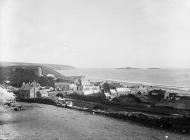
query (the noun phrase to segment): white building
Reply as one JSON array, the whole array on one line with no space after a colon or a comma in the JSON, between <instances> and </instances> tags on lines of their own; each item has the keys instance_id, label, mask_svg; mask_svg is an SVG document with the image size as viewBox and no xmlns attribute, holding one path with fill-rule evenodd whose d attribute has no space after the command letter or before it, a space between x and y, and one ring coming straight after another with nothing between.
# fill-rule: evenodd
<instances>
[{"instance_id":1,"label":"white building","mask_svg":"<svg viewBox=\"0 0 190 140\"><path fill-rule=\"evenodd\" d=\"M86 86L93 86L93 84L90 84L92 83L88 80L82 80L81 83L83 87Z\"/></svg>"},{"instance_id":2,"label":"white building","mask_svg":"<svg viewBox=\"0 0 190 140\"><path fill-rule=\"evenodd\" d=\"M63 91L69 91L70 89L70 83L66 82L55 82L55 88Z\"/></svg>"},{"instance_id":3,"label":"white building","mask_svg":"<svg viewBox=\"0 0 190 140\"><path fill-rule=\"evenodd\" d=\"M83 90L84 95L91 95L89 94L99 93L100 91L99 87L97 86L85 86L84 85Z\"/></svg>"},{"instance_id":4,"label":"white building","mask_svg":"<svg viewBox=\"0 0 190 140\"><path fill-rule=\"evenodd\" d=\"M77 85L73 83L69 85L70 90L74 91L78 91Z\"/></svg>"},{"instance_id":5,"label":"white building","mask_svg":"<svg viewBox=\"0 0 190 140\"><path fill-rule=\"evenodd\" d=\"M40 97L48 97L48 89L40 89L38 92L40 93Z\"/></svg>"},{"instance_id":6,"label":"white building","mask_svg":"<svg viewBox=\"0 0 190 140\"><path fill-rule=\"evenodd\" d=\"M112 99L117 96L110 94L112 93L107 92L103 93L105 94L106 98L107 99L111 100Z\"/></svg>"},{"instance_id":7,"label":"white building","mask_svg":"<svg viewBox=\"0 0 190 140\"><path fill-rule=\"evenodd\" d=\"M117 96L118 94L116 90L117 89L110 89L111 95Z\"/></svg>"},{"instance_id":8,"label":"white building","mask_svg":"<svg viewBox=\"0 0 190 140\"><path fill-rule=\"evenodd\" d=\"M81 83L83 88L83 93L84 95L88 95L100 92L100 90L98 86L94 86L90 81L91 80L82 79Z\"/></svg>"},{"instance_id":9,"label":"white building","mask_svg":"<svg viewBox=\"0 0 190 140\"><path fill-rule=\"evenodd\" d=\"M118 96L122 95L126 95L131 93L131 90L128 88L124 88L123 87L115 89L117 90Z\"/></svg>"},{"instance_id":10,"label":"white building","mask_svg":"<svg viewBox=\"0 0 190 140\"><path fill-rule=\"evenodd\" d=\"M54 79L55 81L56 78L54 74L47 74L46 76Z\"/></svg>"}]
</instances>

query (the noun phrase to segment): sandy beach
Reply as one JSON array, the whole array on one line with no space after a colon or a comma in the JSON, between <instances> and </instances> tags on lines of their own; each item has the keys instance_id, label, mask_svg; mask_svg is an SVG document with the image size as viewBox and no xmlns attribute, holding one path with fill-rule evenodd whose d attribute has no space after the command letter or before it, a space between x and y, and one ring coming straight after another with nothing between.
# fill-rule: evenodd
<instances>
[{"instance_id":1,"label":"sandy beach","mask_svg":"<svg viewBox=\"0 0 190 140\"><path fill-rule=\"evenodd\" d=\"M140 140L165 139L167 135L169 139L190 139L190 136L166 131L153 128L147 127L127 121L119 120L115 119L94 114L94 115L86 112L82 112L74 110L64 108L60 108L50 105L21 103L25 108L23 112L7 111L1 112L0 121L2 122L0 132L0 139L28 140L36 139L43 140L54 140L88 140L86 139L93 140L127 140Z\"/></svg>"},{"instance_id":2,"label":"sandy beach","mask_svg":"<svg viewBox=\"0 0 190 140\"><path fill-rule=\"evenodd\" d=\"M86 79L88 79L92 81L107 82L105 81L111 82L115 82L130 86L137 85L142 85L148 88L150 88L150 86L154 88L166 90L172 92L179 93L180 96L190 96L190 89L189 84L190 82L188 77L190 76L189 73L189 69L113 69L109 68L105 69L101 69L95 68L89 69L84 69L64 70L60 70L59 72L66 76L77 75L84 75Z\"/></svg>"}]
</instances>

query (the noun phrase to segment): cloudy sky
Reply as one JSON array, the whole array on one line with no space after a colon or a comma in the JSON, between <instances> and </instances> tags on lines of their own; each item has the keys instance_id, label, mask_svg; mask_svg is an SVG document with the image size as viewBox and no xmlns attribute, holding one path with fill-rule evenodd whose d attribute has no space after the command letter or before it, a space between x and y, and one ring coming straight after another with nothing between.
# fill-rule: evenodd
<instances>
[{"instance_id":1,"label":"cloudy sky","mask_svg":"<svg viewBox=\"0 0 190 140\"><path fill-rule=\"evenodd\" d=\"M190 67L190 0L0 0L0 61L36 62L43 63L49 63L64 64L79 67L123 67L127 66L138 67Z\"/></svg>"}]
</instances>

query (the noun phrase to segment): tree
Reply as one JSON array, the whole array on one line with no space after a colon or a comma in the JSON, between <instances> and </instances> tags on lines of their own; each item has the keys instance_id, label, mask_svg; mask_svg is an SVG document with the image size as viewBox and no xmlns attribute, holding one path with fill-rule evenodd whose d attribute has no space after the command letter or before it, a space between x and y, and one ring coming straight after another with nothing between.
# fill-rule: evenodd
<instances>
[{"instance_id":1,"label":"tree","mask_svg":"<svg viewBox=\"0 0 190 140\"><path fill-rule=\"evenodd\" d=\"M105 92L110 92L110 84L109 83L105 83L102 85L102 89L103 88Z\"/></svg>"},{"instance_id":2,"label":"tree","mask_svg":"<svg viewBox=\"0 0 190 140\"><path fill-rule=\"evenodd\" d=\"M9 81L12 83L10 84L16 87L21 87L23 82L27 83L29 82L33 82L35 79L35 82L38 78L38 76L36 76L35 71L32 69L27 69L20 67L16 67L15 70L10 72Z\"/></svg>"},{"instance_id":3,"label":"tree","mask_svg":"<svg viewBox=\"0 0 190 140\"><path fill-rule=\"evenodd\" d=\"M38 91L36 94L39 99L41 97L41 93Z\"/></svg>"},{"instance_id":4,"label":"tree","mask_svg":"<svg viewBox=\"0 0 190 140\"><path fill-rule=\"evenodd\" d=\"M55 81L52 77L43 76L39 78L38 78L37 82L42 86L47 86L54 87Z\"/></svg>"}]
</instances>

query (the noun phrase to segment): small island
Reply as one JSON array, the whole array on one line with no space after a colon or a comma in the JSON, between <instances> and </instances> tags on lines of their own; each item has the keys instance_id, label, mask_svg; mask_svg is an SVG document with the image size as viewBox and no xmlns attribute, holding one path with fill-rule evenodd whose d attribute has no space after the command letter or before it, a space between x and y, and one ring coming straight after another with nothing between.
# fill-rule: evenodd
<instances>
[{"instance_id":1,"label":"small island","mask_svg":"<svg viewBox=\"0 0 190 140\"><path fill-rule=\"evenodd\" d=\"M115 68L118 69L139 69L141 68L129 67L122 67L124 68L120 67L122 68Z\"/></svg>"}]
</instances>

